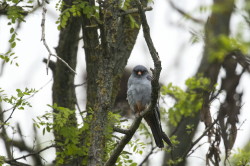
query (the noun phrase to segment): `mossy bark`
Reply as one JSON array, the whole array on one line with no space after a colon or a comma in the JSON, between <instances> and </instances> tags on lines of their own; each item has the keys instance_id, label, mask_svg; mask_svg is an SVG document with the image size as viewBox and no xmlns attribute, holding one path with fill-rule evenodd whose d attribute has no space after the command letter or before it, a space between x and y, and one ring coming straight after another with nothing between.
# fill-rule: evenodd
<instances>
[{"instance_id":1,"label":"mossy bark","mask_svg":"<svg viewBox=\"0 0 250 166\"><path fill-rule=\"evenodd\" d=\"M54 80L52 90L52 101L58 105L56 106L68 108L73 111L75 111L75 106L76 100L75 93L74 80L75 74L63 63L59 60L56 61L55 67L53 71L53 76ZM81 27L81 19L76 17L70 17L67 23L66 27L60 30L59 41L58 45L56 49L57 56L61 57L64 61L68 63L71 68L75 70L76 66L76 62L77 54L79 39L79 35ZM61 137L57 130L54 130L54 133L56 145L56 150L57 154L56 161L60 157L59 153L63 151L63 147L58 144L65 141L63 137ZM76 127L77 122L75 112L72 112L68 120L67 125L70 126ZM73 0L64 0L66 5L72 5ZM54 109L54 113L58 113L58 110Z\"/></svg>"},{"instance_id":2,"label":"mossy bark","mask_svg":"<svg viewBox=\"0 0 250 166\"><path fill-rule=\"evenodd\" d=\"M90 26L96 20L88 19L87 17L83 17L83 36L87 70L87 103L86 107L89 115L92 116L90 127L90 144L88 158L88 165L93 166L99 166L104 164L106 135L107 121L107 117L108 113L113 107L116 95L117 95L121 77L136 40L140 28L132 28L130 25L130 18L126 15L121 15L121 13L119 1L112 0L110 1L105 1L103 5L100 9L100 19L101 23L96 27ZM138 14L132 14L139 26L140 22ZM90 4L94 5L94 1L90 1ZM135 4L131 4L131 8L135 7ZM98 27L100 31L98 34Z\"/></svg>"}]
</instances>

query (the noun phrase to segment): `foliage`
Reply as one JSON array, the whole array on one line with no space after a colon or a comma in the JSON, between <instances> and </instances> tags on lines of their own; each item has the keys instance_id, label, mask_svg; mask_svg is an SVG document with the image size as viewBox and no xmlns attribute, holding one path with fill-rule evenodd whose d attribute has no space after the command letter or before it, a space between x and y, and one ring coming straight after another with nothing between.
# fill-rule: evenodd
<instances>
[{"instance_id":1,"label":"foliage","mask_svg":"<svg viewBox=\"0 0 250 166\"><path fill-rule=\"evenodd\" d=\"M135 28L139 29L139 25L131 14L128 14L128 16L130 20L130 24L131 28Z\"/></svg>"},{"instance_id":2,"label":"foliage","mask_svg":"<svg viewBox=\"0 0 250 166\"><path fill-rule=\"evenodd\" d=\"M66 27L68 21L71 16L76 17L78 17L84 14L88 17L86 18L94 17L95 19L99 19L98 9L100 9L96 6L94 6L90 5L87 1L75 0L77 1L74 1L72 6L69 6L64 3L64 1L62 1L60 5L58 3L57 6L58 10L62 11L57 22L55 23L59 24L58 27L59 31L61 28L65 28L65 25Z\"/></svg>"},{"instance_id":3,"label":"foliage","mask_svg":"<svg viewBox=\"0 0 250 166\"><path fill-rule=\"evenodd\" d=\"M222 34L217 37L212 39L212 42L214 46L214 48L212 48L208 51L210 51L210 55L208 60L211 62L218 61L218 62L222 62L228 53L237 50L241 50L244 54L247 53L248 47L246 44L246 43L241 42L238 40L234 38L232 38Z\"/></svg>"},{"instance_id":4,"label":"foliage","mask_svg":"<svg viewBox=\"0 0 250 166\"><path fill-rule=\"evenodd\" d=\"M31 107L31 104L25 99L23 98L29 96L30 96L38 91L34 90L36 89L31 89L25 88L25 90L16 89L17 94L16 95L8 96L3 92L5 91L0 88L0 102L4 102L9 104L12 105L13 108L16 108L20 110L24 110L24 107L27 106Z\"/></svg>"},{"instance_id":5,"label":"foliage","mask_svg":"<svg viewBox=\"0 0 250 166\"><path fill-rule=\"evenodd\" d=\"M25 12L22 7L16 6L9 6L7 9L7 14L8 20L9 18L11 22L9 22L13 24L16 23L17 19L19 21L23 21L24 23L24 14Z\"/></svg>"},{"instance_id":6,"label":"foliage","mask_svg":"<svg viewBox=\"0 0 250 166\"><path fill-rule=\"evenodd\" d=\"M6 63L10 62L11 65L18 57L16 56L12 56L16 54L15 53L11 51L9 51L3 54L0 54L0 58L6 62ZM15 65L18 66L20 65L16 62Z\"/></svg>"},{"instance_id":7,"label":"foliage","mask_svg":"<svg viewBox=\"0 0 250 166\"><path fill-rule=\"evenodd\" d=\"M70 119L70 115L74 114L74 110L71 110L67 108L57 106L57 104L53 104L55 105L49 107L59 112L55 113L52 113L48 112L41 116L42 117L37 117L37 120L33 119L34 123L35 126L39 128L42 126L43 128L43 133L44 135L47 130L47 132L51 132L52 130L56 131L61 138L60 140L57 140L57 145L58 145L64 149L58 154L56 154L60 157L58 158L57 165L59 165L67 163L69 158L74 158L78 156L82 156L87 153L88 149L79 146L80 140L81 140L81 136L84 130L88 129L87 123L82 128L78 128L78 126L70 125L72 123ZM51 120L54 118L54 121Z\"/></svg>"},{"instance_id":8,"label":"foliage","mask_svg":"<svg viewBox=\"0 0 250 166\"><path fill-rule=\"evenodd\" d=\"M205 32L201 31L190 30L190 36L191 34L190 40L191 44L195 44L203 41L204 39L204 33Z\"/></svg>"},{"instance_id":9,"label":"foliage","mask_svg":"<svg viewBox=\"0 0 250 166\"><path fill-rule=\"evenodd\" d=\"M244 149L238 149L238 153L234 154L231 160L233 164L233 165L238 166L250 166L250 143L248 143Z\"/></svg>"},{"instance_id":10,"label":"foliage","mask_svg":"<svg viewBox=\"0 0 250 166\"><path fill-rule=\"evenodd\" d=\"M119 157L116 163L117 163L117 166L137 166L137 163L133 162L132 158L131 160L132 153L125 151L123 151Z\"/></svg>"},{"instance_id":11,"label":"foliage","mask_svg":"<svg viewBox=\"0 0 250 166\"><path fill-rule=\"evenodd\" d=\"M4 159L5 157L4 156L0 156L0 165L3 165L5 163Z\"/></svg>"},{"instance_id":12,"label":"foliage","mask_svg":"<svg viewBox=\"0 0 250 166\"><path fill-rule=\"evenodd\" d=\"M24 16L25 17L29 11L27 11L26 12L25 7L30 7L32 8L34 6L28 6L33 3L33 0L31 0L24 2L19 1L21 0L5 0L2 2L0 2L0 12L6 13L6 15L9 20L8 25L11 26L10 29L10 34L11 36L9 40L10 46L10 50L5 53L1 53L0 56L0 58L6 62L6 63L9 62L12 64L17 57L18 56L12 56L15 54L12 50L16 45L16 41L20 41L19 37L18 39L17 37L17 33L14 27L13 26L14 24L22 22L25 22ZM15 63L16 66L18 66L18 63Z\"/></svg>"},{"instance_id":13,"label":"foliage","mask_svg":"<svg viewBox=\"0 0 250 166\"><path fill-rule=\"evenodd\" d=\"M138 164L133 161L133 154L138 154L142 155L143 153L144 147L145 149L145 144L143 142L142 143L140 139L135 139L137 140L133 140L129 142L127 146L128 146L128 149L131 149L130 151L131 152L124 150L123 151L119 157L116 163L117 163L117 166L135 166ZM132 150L132 152L131 151Z\"/></svg>"},{"instance_id":14,"label":"foliage","mask_svg":"<svg viewBox=\"0 0 250 166\"><path fill-rule=\"evenodd\" d=\"M112 112L109 112L108 115L108 120L107 131L105 135L106 139L107 139L106 144L106 160L110 158L111 153L115 148L117 144L121 139L117 133L113 133L113 126L115 126L121 128L129 128L127 121L122 120L120 115ZM135 166L138 164L133 161L133 156L136 154L142 155L146 144L139 139L135 139L137 140L132 140L125 146L127 147L125 151L124 149L116 162L116 165L121 166ZM139 129L140 135L141 135L144 130L144 128Z\"/></svg>"},{"instance_id":15,"label":"foliage","mask_svg":"<svg viewBox=\"0 0 250 166\"><path fill-rule=\"evenodd\" d=\"M130 23L131 28L137 28L138 30L139 26L139 25L134 18L133 15L129 14L127 16L129 17ZM131 0L125 0L123 4L121 2L121 4L120 8L125 11L129 9L131 4Z\"/></svg>"},{"instance_id":16,"label":"foliage","mask_svg":"<svg viewBox=\"0 0 250 166\"><path fill-rule=\"evenodd\" d=\"M186 117L189 116L193 116L195 112L197 112L201 109L203 100L202 97L202 92L205 91L209 91L208 86L210 83L209 79L200 76L196 77L192 77L186 80L185 84L186 84L188 90L186 91L185 91L180 88L176 86L173 86L171 82L166 86L161 87L161 92L163 95L167 95L173 97L176 101L176 102L173 107L172 107L168 110L170 123L175 126L181 121L182 116Z\"/></svg>"},{"instance_id":17,"label":"foliage","mask_svg":"<svg viewBox=\"0 0 250 166\"><path fill-rule=\"evenodd\" d=\"M105 150L106 156L105 154L106 161L109 158L112 151L115 147L117 144L116 140L119 138L114 134L112 133L113 131L113 126L118 126L119 128L121 124L120 121L120 115L118 114L112 113L114 112L109 111L108 114L108 122L105 133L106 133L105 136L107 141L106 142Z\"/></svg>"},{"instance_id":18,"label":"foliage","mask_svg":"<svg viewBox=\"0 0 250 166\"><path fill-rule=\"evenodd\" d=\"M184 160L182 158L178 158L174 160L169 160L167 164L170 165L176 165L182 162Z\"/></svg>"}]
</instances>

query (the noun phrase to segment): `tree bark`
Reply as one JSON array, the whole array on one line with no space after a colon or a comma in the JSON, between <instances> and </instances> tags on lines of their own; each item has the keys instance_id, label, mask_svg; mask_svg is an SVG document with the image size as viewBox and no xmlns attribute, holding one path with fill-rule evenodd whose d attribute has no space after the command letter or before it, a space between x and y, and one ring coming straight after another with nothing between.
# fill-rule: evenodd
<instances>
[{"instance_id":1,"label":"tree bark","mask_svg":"<svg viewBox=\"0 0 250 166\"><path fill-rule=\"evenodd\" d=\"M76 99L75 94L74 79L75 75L65 64L58 60L57 61L53 73L54 81L52 89L52 99L53 103L55 103L60 107L70 108L70 110L75 111L75 107ZM59 42L56 51L57 55L65 61L75 70L76 66L76 62L77 54L79 39L79 35L81 27L81 18L71 16L69 19L65 28L61 29L59 37ZM63 147L60 147L59 143L65 141L55 129L54 133L56 144L56 153L63 151ZM71 126L76 127L77 123L76 116L74 112L69 117L67 125ZM74 0L64 0L65 6L71 6ZM58 110L54 109L54 113L58 113ZM56 160L61 156L57 155Z\"/></svg>"},{"instance_id":2,"label":"tree bark","mask_svg":"<svg viewBox=\"0 0 250 166\"><path fill-rule=\"evenodd\" d=\"M121 12L119 1L114 0L110 1L106 1L101 4L99 10L101 24L98 25L100 29L100 42L97 27L88 28L92 26L89 26L96 20L88 19L85 15L83 18L83 36L87 70L87 106L88 116L92 116L90 127L90 144L88 158L88 166L98 166L104 164L105 150L105 144L107 135L112 133L107 133L107 117L108 113L113 107L116 95L117 95L121 77L136 40L139 30L138 28L132 28L130 25L130 18L126 15L122 15ZM131 14L139 25L141 24L137 13ZM130 8L134 8L137 6L130 1ZM90 0L89 3L94 6L94 1Z\"/></svg>"}]
</instances>

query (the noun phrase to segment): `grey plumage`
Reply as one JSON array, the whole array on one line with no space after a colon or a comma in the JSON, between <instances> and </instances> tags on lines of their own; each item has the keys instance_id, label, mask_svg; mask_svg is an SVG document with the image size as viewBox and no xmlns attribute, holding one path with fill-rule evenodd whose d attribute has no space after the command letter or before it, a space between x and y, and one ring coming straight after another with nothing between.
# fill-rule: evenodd
<instances>
[{"instance_id":1,"label":"grey plumage","mask_svg":"<svg viewBox=\"0 0 250 166\"><path fill-rule=\"evenodd\" d=\"M148 72L148 71L144 66L140 65L139 65L134 68L130 77L128 81L128 85L127 98L129 104L134 113L140 113L140 112L145 110L150 103L151 101L151 77ZM150 127L157 146L161 148L164 147L163 140L171 146L171 142L167 136L162 130L161 124L160 121L160 116L159 109L157 106L155 109L151 111L146 115L144 117L147 123Z\"/></svg>"},{"instance_id":2,"label":"grey plumage","mask_svg":"<svg viewBox=\"0 0 250 166\"><path fill-rule=\"evenodd\" d=\"M146 106L150 103L151 99L151 83L148 78L149 75L147 69L143 66L139 65L134 68L132 73L130 77L129 76L128 85L127 98L130 106L133 111L135 111L133 107L137 104L135 103L141 102L141 105ZM143 75L138 76L136 73L137 71L144 72L146 72L141 74Z\"/></svg>"}]
</instances>

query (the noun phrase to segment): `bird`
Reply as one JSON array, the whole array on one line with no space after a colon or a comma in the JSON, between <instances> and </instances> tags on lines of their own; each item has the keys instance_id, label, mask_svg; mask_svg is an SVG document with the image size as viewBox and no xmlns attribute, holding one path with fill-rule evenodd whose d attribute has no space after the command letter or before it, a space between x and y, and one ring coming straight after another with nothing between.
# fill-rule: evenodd
<instances>
[{"instance_id":1,"label":"bird","mask_svg":"<svg viewBox=\"0 0 250 166\"><path fill-rule=\"evenodd\" d=\"M139 114L146 109L147 109L150 104L151 100L151 88L152 90L151 84L152 78L149 73L146 67L142 65L138 65L133 68L133 69L128 81L127 99L131 109L135 114ZM160 120L160 115L159 108L158 103L157 106L143 117L151 129L156 145L160 148L163 148L164 146L163 140L170 146L172 147L172 144L168 136L163 132Z\"/></svg>"}]
</instances>

